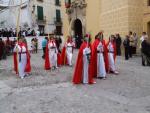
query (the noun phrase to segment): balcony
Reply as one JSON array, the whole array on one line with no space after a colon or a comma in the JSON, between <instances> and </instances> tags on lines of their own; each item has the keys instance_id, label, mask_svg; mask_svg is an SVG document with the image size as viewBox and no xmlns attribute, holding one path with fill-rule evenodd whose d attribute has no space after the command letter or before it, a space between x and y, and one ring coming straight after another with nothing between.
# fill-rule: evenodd
<instances>
[{"instance_id":1,"label":"balcony","mask_svg":"<svg viewBox=\"0 0 150 113\"><path fill-rule=\"evenodd\" d=\"M36 15L36 21L38 25L45 25L46 23L46 17L45 15L43 19L39 19Z\"/></svg>"},{"instance_id":2,"label":"balcony","mask_svg":"<svg viewBox=\"0 0 150 113\"><path fill-rule=\"evenodd\" d=\"M45 0L36 0L39 2L43 2Z\"/></svg>"},{"instance_id":3,"label":"balcony","mask_svg":"<svg viewBox=\"0 0 150 113\"><path fill-rule=\"evenodd\" d=\"M62 19L60 18L54 18L54 24L57 26L62 26L63 22L62 24Z\"/></svg>"}]
</instances>

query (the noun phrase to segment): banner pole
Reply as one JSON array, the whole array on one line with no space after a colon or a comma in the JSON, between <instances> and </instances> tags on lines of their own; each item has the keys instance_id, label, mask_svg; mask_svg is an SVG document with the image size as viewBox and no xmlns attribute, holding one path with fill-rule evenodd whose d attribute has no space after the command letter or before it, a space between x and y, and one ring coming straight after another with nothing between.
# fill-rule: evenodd
<instances>
[{"instance_id":1,"label":"banner pole","mask_svg":"<svg viewBox=\"0 0 150 113\"><path fill-rule=\"evenodd\" d=\"M16 33L17 39L17 44L18 42L19 34L19 30L20 18L21 8L22 0L20 2L19 8L18 12L19 10L17 20L17 29ZM17 61L17 74L18 72L18 67L19 69L18 64L18 59ZM19 57L18 56L18 48L17 50L16 54L17 53L16 57ZM19 58L15 58L17 59Z\"/></svg>"}]
</instances>

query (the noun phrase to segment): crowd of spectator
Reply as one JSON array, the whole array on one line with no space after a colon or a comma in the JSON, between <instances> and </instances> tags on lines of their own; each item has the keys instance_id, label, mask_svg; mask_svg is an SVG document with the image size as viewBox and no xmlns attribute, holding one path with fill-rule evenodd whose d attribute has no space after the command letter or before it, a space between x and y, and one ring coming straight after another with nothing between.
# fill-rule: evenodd
<instances>
[{"instance_id":1,"label":"crowd of spectator","mask_svg":"<svg viewBox=\"0 0 150 113\"><path fill-rule=\"evenodd\" d=\"M16 43L17 42L15 38L12 40L8 39L10 38L8 36L7 39L4 41L1 37L0 40L0 60L8 58L6 57L10 55L13 53L13 49Z\"/></svg>"},{"instance_id":2,"label":"crowd of spectator","mask_svg":"<svg viewBox=\"0 0 150 113\"><path fill-rule=\"evenodd\" d=\"M131 30L128 35L127 34L123 42L125 53L125 60L129 60L127 59L132 58L133 55L137 53L137 52L138 38L136 33L133 33Z\"/></svg>"},{"instance_id":3,"label":"crowd of spectator","mask_svg":"<svg viewBox=\"0 0 150 113\"><path fill-rule=\"evenodd\" d=\"M22 29L20 28L18 32L18 35L21 36L36 36L38 33L39 36L43 36L44 34L44 32L40 32L39 30L35 31L35 30L30 28L26 29ZM9 29L7 28L3 29L0 29L0 37L17 37L17 29L15 28L16 29L10 28Z\"/></svg>"}]
</instances>

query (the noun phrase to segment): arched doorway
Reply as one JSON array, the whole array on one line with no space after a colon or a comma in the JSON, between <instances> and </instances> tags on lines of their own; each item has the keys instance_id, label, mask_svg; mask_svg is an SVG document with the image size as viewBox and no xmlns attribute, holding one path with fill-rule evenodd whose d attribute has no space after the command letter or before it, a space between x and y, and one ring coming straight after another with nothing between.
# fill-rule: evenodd
<instances>
[{"instance_id":1,"label":"arched doorway","mask_svg":"<svg viewBox=\"0 0 150 113\"><path fill-rule=\"evenodd\" d=\"M78 48L80 48L80 46L82 43L82 24L80 20L78 19L77 18L74 22L74 32L76 44L77 49Z\"/></svg>"},{"instance_id":2,"label":"arched doorway","mask_svg":"<svg viewBox=\"0 0 150 113\"><path fill-rule=\"evenodd\" d=\"M148 22L147 25L147 33L149 37L150 35L150 22Z\"/></svg>"}]
</instances>

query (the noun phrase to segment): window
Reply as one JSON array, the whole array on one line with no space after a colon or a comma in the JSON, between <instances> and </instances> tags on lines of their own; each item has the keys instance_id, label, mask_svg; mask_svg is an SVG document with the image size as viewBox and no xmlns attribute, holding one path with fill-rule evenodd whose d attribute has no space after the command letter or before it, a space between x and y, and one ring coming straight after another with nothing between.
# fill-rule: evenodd
<instances>
[{"instance_id":1,"label":"window","mask_svg":"<svg viewBox=\"0 0 150 113\"><path fill-rule=\"evenodd\" d=\"M36 1L43 2L43 0L42 0L38 0Z\"/></svg>"},{"instance_id":2,"label":"window","mask_svg":"<svg viewBox=\"0 0 150 113\"><path fill-rule=\"evenodd\" d=\"M55 0L55 5L60 6L60 0Z\"/></svg>"},{"instance_id":3,"label":"window","mask_svg":"<svg viewBox=\"0 0 150 113\"><path fill-rule=\"evenodd\" d=\"M71 4L71 0L65 0L65 3Z\"/></svg>"},{"instance_id":4,"label":"window","mask_svg":"<svg viewBox=\"0 0 150 113\"><path fill-rule=\"evenodd\" d=\"M59 22L60 22L61 18L61 14L60 10L57 9L56 12L56 21Z\"/></svg>"},{"instance_id":5,"label":"window","mask_svg":"<svg viewBox=\"0 0 150 113\"><path fill-rule=\"evenodd\" d=\"M44 20L43 9L43 7L39 6L37 6L37 16L38 20Z\"/></svg>"}]
</instances>

